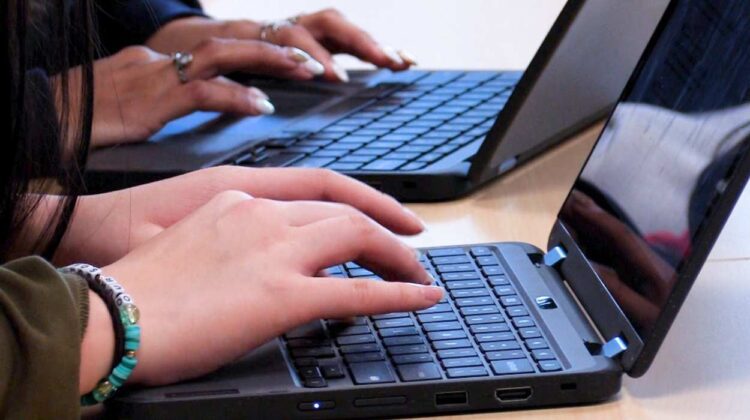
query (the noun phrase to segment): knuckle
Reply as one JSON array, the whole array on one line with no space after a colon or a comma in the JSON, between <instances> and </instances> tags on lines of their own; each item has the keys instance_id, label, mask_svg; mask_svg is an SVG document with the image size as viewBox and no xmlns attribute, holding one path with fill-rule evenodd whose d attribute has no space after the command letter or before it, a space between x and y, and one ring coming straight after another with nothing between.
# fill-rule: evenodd
<instances>
[{"instance_id":1,"label":"knuckle","mask_svg":"<svg viewBox=\"0 0 750 420\"><path fill-rule=\"evenodd\" d=\"M247 201L251 201L252 196L244 192L237 190L226 190L218 193L214 196L213 200L223 204L234 205L241 202Z\"/></svg>"},{"instance_id":2,"label":"knuckle","mask_svg":"<svg viewBox=\"0 0 750 420\"><path fill-rule=\"evenodd\" d=\"M350 282L350 286L352 293L352 301L360 303L368 303L372 302L373 292L373 286L372 281L363 279L356 279Z\"/></svg>"},{"instance_id":3,"label":"knuckle","mask_svg":"<svg viewBox=\"0 0 750 420\"><path fill-rule=\"evenodd\" d=\"M156 60L160 55L147 47L143 46L129 46L122 50L121 53L126 60L134 62L148 62Z\"/></svg>"},{"instance_id":4,"label":"knuckle","mask_svg":"<svg viewBox=\"0 0 750 420\"><path fill-rule=\"evenodd\" d=\"M200 55L206 55L212 57L220 53L225 43L225 40L215 37L209 37L200 42L196 49Z\"/></svg>"},{"instance_id":5,"label":"knuckle","mask_svg":"<svg viewBox=\"0 0 750 420\"><path fill-rule=\"evenodd\" d=\"M212 87L207 81L203 80L195 80L191 81L184 85L188 96L193 103L200 104L207 102L211 95Z\"/></svg>"},{"instance_id":6,"label":"knuckle","mask_svg":"<svg viewBox=\"0 0 750 420\"><path fill-rule=\"evenodd\" d=\"M366 217L363 215L358 213L356 214L351 214L346 216L350 225L355 231L358 235L364 238L370 237L376 234L377 232L375 225Z\"/></svg>"}]
</instances>

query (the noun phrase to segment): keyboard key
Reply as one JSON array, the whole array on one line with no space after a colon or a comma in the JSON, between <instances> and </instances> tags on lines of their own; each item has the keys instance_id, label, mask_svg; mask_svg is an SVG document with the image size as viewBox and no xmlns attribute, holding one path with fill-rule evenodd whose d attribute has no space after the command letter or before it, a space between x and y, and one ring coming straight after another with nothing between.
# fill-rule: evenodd
<instances>
[{"instance_id":1,"label":"keyboard key","mask_svg":"<svg viewBox=\"0 0 750 420\"><path fill-rule=\"evenodd\" d=\"M292 349L291 352L293 358L305 358L309 357L324 358L328 358L335 357L335 353L332 347L315 347L311 348L304 348Z\"/></svg>"},{"instance_id":2,"label":"keyboard key","mask_svg":"<svg viewBox=\"0 0 750 420\"><path fill-rule=\"evenodd\" d=\"M517 307L513 307L507 308L507 312L509 316L513 318L518 317L528 316L529 314L527 310L524 307L520 306L515 306Z\"/></svg>"},{"instance_id":3,"label":"keyboard key","mask_svg":"<svg viewBox=\"0 0 750 420\"><path fill-rule=\"evenodd\" d=\"M384 328L379 330L380 336L384 338L389 337L402 336L417 335L419 334L416 328L412 327L397 327L395 328Z\"/></svg>"},{"instance_id":4,"label":"keyboard key","mask_svg":"<svg viewBox=\"0 0 750 420\"><path fill-rule=\"evenodd\" d=\"M401 171L414 171L422 169L427 166L425 163L419 162L414 162L408 164L404 166L399 169Z\"/></svg>"},{"instance_id":5,"label":"keyboard key","mask_svg":"<svg viewBox=\"0 0 750 420\"><path fill-rule=\"evenodd\" d=\"M436 331L428 333L428 339L432 341L441 340L448 340L463 339L467 337L466 333L462 330L451 330L449 331Z\"/></svg>"},{"instance_id":6,"label":"keyboard key","mask_svg":"<svg viewBox=\"0 0 750 420\"><path fill-rule=\"evenodd\" d=\"M560 363L555 360L547 360L545 361L541 361L539 364L540 370L544 372L557 371L562 370Z\"/></svg>"},{"instance_id":7,"label":"keyboard key","mask_svg":"<svg viewBox=\"0 0 750 420\"><path fill-rule=\"evenodd\" d=\"M551 350L547 349L538 349L532 351L532 357L537 361L551 360L555 360L555 356L553 352Z\"/></svg>"},{"instance_id":8,"label":"keyboard key","mask_svg":"<svg viewBox=\"0 0 750 420\"><path fill-rule=\"evenodd\" d=\"M499 266L485 266L481 268L485 275L489 276L505 274L505 272L503 268Z\"/></svg>"},{"instance_id":9,"label":"keyboard key","mask_svg":"<svg viewBox=\"0 0 750 420\"><path fill-rule=\"evenodd\" d=\"M424 330L428 332L446 331L455 330L460 330L463 328L460 323L453 321L455 322L434 322L424 323L423 326Z\"/></svg>"},{"instance_id":10,"label":"keyboard key","mask_svg":"<svg viewBox=\"0 0 750 420\"><path fill-rule=\"evenodd\" d=\"M311 366L309 367L303 367L298 369L298 371L301 377L306 379L307 378L322 377L322 374L320 369L316 366Z\"/></svg>"},{"instance_id":11,"label":"keyboard key","mask_svg":"<svg viewBox=\"0 0 750 420\"><path fill-rule=\"evenodd\" d=\"M503 322L505 321L502 315L496 314L490 315L481 315L469 316L465 318L466 323L470 325L479 324L483 324Z\"/></svg>"},{"instance_id":12,"label":"keyboard key","mask_svg":"<svg viewBox=\"0 0 750 420\"><path fill-rule=\"evenodd\" d=\"M435 363L418 363L416 364L409 364L399 365L396 367L403 382L408 382L439 379L443 379L439 369Z\"/></svg>"},{"instance_id":13,"label":"keyboard key","mask_svg":"<svg viewBox=\"0 0 750 420\"><path fill-rule=\"evenodd\" d=\"M482 256L482 257L478 257L477 260L478 265L483 266L495 266L499 265L499 262L496 256Z\"/></svg>"},{"instance_id":14,"label":"keyboard key","mask_svg":"<svg viewBox=\"0 0 750 420\"><path fill-rule=\"evenodd\" d=\"M391 152L383 157L383 159L390 160L410 160L415 159L420 155L417 153L413 153L395 152Z\"/></svg>"},{"instance_id":15,"label":"keyboard key","mask_svg":"<svg viewBox=\"0 0 750 420\"><path fill-rule=\"evenodd\" d=\"M486 305L490 305L494 304L494 300L489 297L479 297L477 298L462 298L456 299L455 303L459 307L465 307Z\"/></svg>"},{"instance_id":16,"label":"keyboard key","mask_svg":"<svg viewBox=\"0 0 750 420\"><path fill-rule=\"evenodd\" d=\"M349 155L351 156L345 156L339 159L336 163L357 163L361 164L369 162L375 158L372 156L355 156Z\"/></svg>"},{"instance_id":17,"label":"keyboard key","mask_svg":"<svg viewBox=\"0 0 750 420\"><path fill-rule=\"evenodd\" d=\"M354 383L359 385L366 384L386 383L395 382L395 379L388 365L384 362L365 362L363 363L352 363L349 365Z\"/></svg>"},{"instance_id":18,"label":"keyboard key","mask_svg":"<svg viewBox=\"0 0 750 420\"><path fill-rule=\"evenodd\" d=\"M352 156L369 156L374 159L376 157L384 155L390 152L390 149L384 148L371 148L367 147L365 148L359 149L352 152Z\"/></svg>"},{"instance_id":19,"label":"keyboard key","mask_svg":"<svg viewBox=\"0 0 750 420\"><path fill-rule=\"evenodd\" d=\"M374 343L376 338L371 334L366 334L364 335L351 335L339 337L336 339L336 343L340 346L355 344L359 344Z\"/></svg>"},{"instance_id":20,"label":"keyboard key","mask_svg":"<svg viewBox=\"0 0 750 420\"><path fill-rule=\"evenodd\" d=\"M313 358L300 358L294 360L294 365L299 368L300 367L305 367L318 366L318 362L317 359Z\"/></svg>"},{"instance_id":21,"label":"keyboard key","mask_svg":"<svg viewBox=\"0 0 750 420\"><path fill-rule=\"evenodd\" d=\"M494 287L493 291L497 297L513 295L517 292L516 291L514 287L510 285L507 285L503 286L498 286Z\"/></svg>"},{"instance_id":22,"label":"keyboard key","mask_svg":"<svg viewBox=\"0 0 750 420\"><path fill-rule=\"evenodd\" d=\"M489 276L488 279L489 283L493 286L505 286L510 284L509 280L503 275L499 276Z\"/></svg>"},{"instance_id":23,"label":"keyboard key","mask_svg":"<svg viewBox=\"0 0 750 420\"><path fill-rule=\"evenodd\" d=\"M427 255L432 259L439 257L451 256L460 255L465 255L465 252L463 248L439 248L437 249L432 249L427 251Z\"/></svg>"},{"instance_id":24,"label":"keyboard key","mask_svg":"<svg viewBox=\"0 0 750 420\"><path fill-rule=\"evenodd\" d=\"M457 272L445 273L440 276L442 280L447 281L473 280L479 280L480 278L478 273L476 271L472 272ZM483 282L473 283L482 285L480 286L474 286L477 287L482 287L484 286Z\"/></svg>"},{"instance_id":25,"label":"keyboard key","mask_svg":"<svg viewBox=\"0 0 750 420\"><path fill-rule=\"evenodd\" d=\"M329 326L330 331L332 335L337 337L344 336L356 335L361 334L366 334L371 331L368 325L353 325L351 326L340 326L342 327L334 326Z\"/></svg>"},{"instance_id":26,"label":"keyboard key","mask_svg":"<svg viewBox=\"0 0 750 420\"><path fill-rule=\"evenodd\" d=\"M441 340L432 342L432 345L435 350L441 350L463 348L472 348L471 342L467 339L460 339L458 340Z\"/></svg>"},{"instance_id":27,"label":"keyboard key","mask_svg":"<svg viewBox=\"0 0 750 420\"><path fill-rule=\"evenodd\" d=\"M519 333L523 339L528 339L537 338L541 337L541 332L536 328L524 328L519 330Z\"/></svg>"},{"instance_id":28,"label":"keyboard key","mask_svg":"<svg viewBox=\"0 0 750 420\"><path fill-rule=\"evenodd\" d=\"M376 315L371 316L371 320L372 319L376 321L384 319L406 318L410 317L409 313L403 312L395 312L391 313Z\"/></svg>"},{"instance_id":29,"label":"keyboard key","mask_svg":"<svg viewBox=\"0 0 750 420\"><path fill-rule=\"evenodd\" d=\"M460 289L454 290L450 292L451 296L455 299L467 298L478 297L489 296L489 292L486 289L482 288L480 289Z\"/></svg>"},{"instance_id":30,"label":"keyboard key","mask_svg":"<svg viewBox=\"0 0 750 420\"><path fill-rule=\"evenodd\" d=\"M327 387L327 382L324 378L320 377L314 377L312 378L304 379L302 384L306 387L311 388L320 388Z\"/></svg>"},{"instance_id":31,"label":"keyboard key","mask_svg":"<svg viewBox=\"0 0 750 420\"><path fill-rule=\"evenodd\" d=\"M455 314L451 312L447 312L443 313L423 314L416 315L420 323L441 322L450 321L454 321L458 319Z\"/></svg>"},{"instance_id":32,"label":"keyboard key","mask_svg":"<svg viewBox=\"0 0 750 420\"><path fill-rule=\"evenodd\" d=\"M303 325L292 330L286 333L285 335L286 339L297 338L321 337L325 337L325 331L323 325L320 321L317 320L310 323Z\"/></svg>"},{"instance_id":33,"label":"keyboard key","mask_svg":"<svg viewBox=\"0 0 750 420\"><path fill-rule=\"evenodd\" d=\"M428 349L426 345L406 345L402 346L394 346L387 348L388 353L392 355L412 354L417 353L427 353Z\"/></svg>"},{"instance_id":34,"label":"keyboard key","mask_svg":"<svg viewBox=\"0 0 750 420\"><path fill-rule=\"evenodd\" d=\"M481 246L479 247L473 247L471 248L471 252L472 256L476 257L489 256L493 255L493 254L492 250L488 247Z\"/></svg>"},{"instance_id":35,"label":"keyboard key","mask_svg":"<svg viewBox=\"0 0 750 420\"><path fill-rule=\"evenodd\" d=\"M454 256L450 256L433 258L432 262L437 265L448 264L467 264L471 262L470 258L465 255L458 255Z\"/></svg>"},{"instance_id":36,"label":"keyboard key","mask_svg":"<svg viewBox=\"0 0 750 420\"><path fill-rule=\"evenodd\" d=\"M485 286L481 280L476 280L446 281L443 277L444 284L446 288L450 291L461 289L471 289Z\"/></svg>"},{"instance_id":37,"label":"keyboard key","mask_svg":"<svg viewBox=\"0 0 750 420\"><path fill-rule=\"evenodd\" d=\"M522 305L522 302L520 298L516 295L512 295L508 296L504 296L500 298L501 304L505 307L515 306Z\"/></svg>"},{"instance_id":38,"label":"keyboard key","mask_svg":"<svg viewBox=\"0 0 750 420\"><path fill-rule=\"evenodd\" d=\"M379 159L363 167L362 170L369 171L385 171L394 170L408 162L403 159Z\"/></svg>"},{"instance_id":39,"label":"keyboard key","mask_svg":"<svg viewBox=\"0 0 750 420\"><path fill-rule=\"evenodd\" d=\"M426 309L415 312L418 314L437 313L448 312L452 312L453 310L450 304L446 303L442 303L444 304L438 304Z\"/></svg>"},{"instance_id":40,"label":"keyboard key","mask_svg":"<svg viewBox=\"0 0 750 420\"><path fill-rule=\"evenodd\" d=\"M484 352L498 351L509 350L517 350L521 348L519 344L515 341L499 341L497 342L489 342L480 344L480 349Z\"/></svg>"},{"instance_id":41,"label":"keyboard key","mask_svg":"<svg viewBox=\"0 0 750 420\"><path fill-rule=\"evenodd\" d=\"M390 337L383 339L383 343L386 347L406 345L421 344L425 344L424 340L421 336L415 335L410 336L404 336Z\"/></svg>"},{"instance_id":42,"label":"keyboard key","mask_svg":"<svg viewBox=\"0 0 750 420\"><path fill-rule=\"evenodd\" d=\"M481 343L485 342L502 341L515 341L515 335L511 332L482 333L475 336L476 340Z\"/></svg>"},{"instance_id":43,"label":"keyboard key","mask_svg":"<svg viewBox=\"0 0 750 420\"><path fill-rule=\"evenodd\" d=\"M322 157L310 157L297 162L293 165L296 167L311 168L321 168L331 163L335 160L334 158Z\"/></svg>"},{"instance_id":44,"label":"keyboard key","mask_svg":"<svg viewBox=\"0 0 750 420\"><path fill-rule=\"evenodd\" d=\"M340 346L339 349L342 354L359 353L372 352L376 352L380 350L380 346L375 343L367 343L365 344L356 344Z\"/></svg>"},{"instance_id":45,"label":"keyboard key","mask_svg":"<svg viewBox=\"0 0 750 420\"><path fill-rule=\"evenodd\" d=\"M442 158L445 155L441 153L430 153L423 155L416 161L431 163Z\"/></svg>"},{"instance_id":46,"label":"keyboard key","mask_svg":"<svg viewBox=\"0 0 750 420\"><path fill-rule=\"evenodd\" d=\"M483 367L465 367L461 368L452 368L446 370L446 375L450 378L456 378L475 377L488 376L487 370Z\"/></svg>"},{"instance_id":47,"label":"keyboard key","mask_svg":"<svg viewBox=\"0 0 750 420\"><path fill-rule=\"evenodd\" d=\"M447 264L445 265L436 265L436 271L441 274L445 273L460 272L473 272L476 270L472 264Z\"/></svg>"},{"instance_id":48,"label":"keyboard key","mask_svg":"<svg viewBox=\"0 0 750 420\"><path fill-rule=\"evenodd\" d=\"M438 358L443 359L468 357L477 356L476 351L472 348L461 348L457 349L451 349L441 350L437 351Z\"/></svg>"},{"instance_id":49,"label":"keyboard key","mask_svg":"<svg viewBox=\"0 0 750 420\"><path fill-rule=\"evenodd\" d=\"M385 360L385 356L382 352L378 351L379 352L358 353L344 354L344 358L347 363L354 363L374 361L380 361Z\"/></svg>"},{"instance_id":50,"label":"keyboard key","mask_svg":"<svg viewBox=\"0 0 750 420\"><path fill-rule=\"evenodd\" d=\"M549 347L546 341L542 338L534 338L536 339L531 339L526 341L526 347L531 350L541 349L545 349Z\"/></svg>"},{"instance_id":51,"label":"keyboard key","mask_svg":"<svg viewBox=\"0 0 750 420\"><path fill-rule=\"evenodd\" d=\"M430 362L434 361L431 355L426 353L420 353L418 354L413 354L397 355L392 357L393 362L398 365L404 364Z\"/></svg>"},{"instance_id":52,"label":"keyboard key","mask_svg":"<svg viewBox=\"0 0 750 420\"><path fill-rule=\"evenodd\" d=\"M362 165L363 164L357 163L345 163L335 162L327 166L327 168L332 170L339 171L351 171L359 169Z\"/></svg>"},{"instance_id":53,"label":"keyboard key","mask_svg":"<svg viewBox=\"0 0 750 420\"><path fill-rule=\"evenodd\" d=\"M499 332L505 332L510 331L510 327L505 323L496 323L494 324L479 324L470 326L470 331L474 334L494 333Z\"/></svg>"},{"instance_id":54,"label":"keyboard key","mask_svg":"<svg viewBox=\"0 0 750 420\"><path fill-rule=\"evenodd\" d=\"M375 321L375 326L379 329L391 328L398 327L403 327L412 326L413 322L411 318L397 318L393 319L387 319L383 320Z\"/></svg>"},{"instance_id":55,"label":"keyboard key","mask_svg":"<svg viewBox=\"0 0 750 420\"><path fill-rule=\"evenodd\" d=\"M509 360L492 361L492 368L495 374L500 375L516 374L527 373L533 373L534 369L528 361L524 359L515 359Z\"/></svg>"},{"instance_id":56,"label":"keyboard key","mask_svg":"<svg viewBox=\"0 0 750 420\"><path fill-rule=\"evenodd\" d=\"M499 351L487 352L485 356L486 356L487 360L492 361L498 360L521 359L525 359L526 357L525 353L521 350L505 350L503 351Z\"/></svg>"},{"instance_id":57,"label":"keyboard key","mask_svg":"<svg viewBox=\"0 0 750 420\"><path fill-rule=\"evenodd\" d=\"M328 362L320 365L320 370L324 378L329 379L341 378L345 377L344 369L340 363L335 362L333 363Z\"/></svg>"},{"instance_id":58,"label":"keyboard key","mask_svg":"<svg viewBox=\"0 0 750 420\"><path fill-rule=\"evenodd\" d=\"M291 348L314 347L323 347L332 345L330 339L320 338L300 338L298 339L289 339L286 344Z\"/></svg>"},{"instance_id":59,"label":"keyboard key","mask_svg":"<svg viewBox=\"0 0 750 420\"><path fill-rule=\"evenodd\" d=\"M349 272L349 276L352 277L372 277L377 276L372 271L362 268L357 268L355 269L350 269Z\"/></svg>"},{"instance_id":60,"label":"keyboard key","mask_svg":"<svg viewBox=\"0 0 750 420\"><path fill-rule=\"evenodd\" d=\"M482 366L482 360L478 357L465 357L463 358L458 358L446 359L442 361L443 366L446 368L469 367L472 366Z\"/></svg>"},{"instance_id":61,"label":"keyboard key","mask_svg":"<svg viewBox=\"0 0 750 420\"><path fill-rule=\"evenodd\" d=\"M513 318L513 323L516 328L524 328L533 327L535 326L535 322L529 317L518 317L514 319Z\"/></svg>"},{"instance_id":62,"label":"keyboard key","mask_svg":"<svg viewBox=\"0 0 750 420\"><path fill-rule=\"evenodd\" d=\"M490 314L500 313L500 309L494 305L492 306L482 306L466 307L459 309L463 316L487 315Z\"/></svg>"}]
</instances>

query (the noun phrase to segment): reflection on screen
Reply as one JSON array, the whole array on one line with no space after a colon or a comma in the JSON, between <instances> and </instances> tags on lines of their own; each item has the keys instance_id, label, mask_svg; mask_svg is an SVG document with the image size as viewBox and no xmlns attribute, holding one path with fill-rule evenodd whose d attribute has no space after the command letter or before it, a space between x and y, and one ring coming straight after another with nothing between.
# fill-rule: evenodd
<instances>
[{"instance_id":1,"label":"reflection on screen","mask_svg":"<svg viewBox=\"0 0 750 420\"><path fill-rule=\"evenodd\" d=\"M695 237L721 191L739 153L747 145L750 135L750 2L743 0L689 0L678 2L664 29L633 85L617 108L561 211L560 218L577 241L608 289L641 335L648 332L658 317L672 290L682 263L691 253Z\"/></svg>"}]
</instances>

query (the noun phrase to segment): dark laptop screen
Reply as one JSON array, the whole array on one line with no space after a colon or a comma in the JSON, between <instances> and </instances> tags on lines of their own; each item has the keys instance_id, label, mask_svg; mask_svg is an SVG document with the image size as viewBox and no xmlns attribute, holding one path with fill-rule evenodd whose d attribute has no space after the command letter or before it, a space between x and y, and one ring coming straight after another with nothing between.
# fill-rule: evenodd
<instances>
[{"instance_id":1,"label":"dark laptop screen","mask_svg":"<svg viewBox=\"0 0 750 420\"><path fill-rule=\"evenodd\" d=\"M736 160L750 139L750 0L687 0L677 2L659 37L614 113L560 213L560 218L581 247L609 291L641 335L647 334L663 310L683 266L695 246L695 239L721 192Z\"/></svg>"}]
</instances>

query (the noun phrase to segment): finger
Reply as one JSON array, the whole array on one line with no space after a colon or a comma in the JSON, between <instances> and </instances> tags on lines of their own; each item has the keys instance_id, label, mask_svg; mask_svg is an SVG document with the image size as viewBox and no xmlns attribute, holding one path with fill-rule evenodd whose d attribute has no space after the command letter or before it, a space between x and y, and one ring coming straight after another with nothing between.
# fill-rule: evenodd
<instances>
[{"instance_id":1,"label":"finger","mask_svg":"<svg viewBox=\"0 0 750 420\"><path fill-rule=\"evenodd\" d=\"M361 213L355 209L349 206L337 203L331 203L316 201L294 201L292 202L276 202L278 206L279 210L290 225L299 227L327 219L336 217L361 215Z\"/></svg>"},{"instance_id":2,"label":"finger","mask_svg":"<svg viewBox=\"0 0 750 420\"><path fill-rule=\"evenodd\" d=\"M347 215L323 220L297 228L299 237L296 242L300 248L300 263L307 273L316 273L324 268L354 260L377 273L386 280L406 281L427 284L431 284L433 280L418 260L416 251L407 246L392 234L363 215Z\"/></svg>"},{"instance_id":3,"label":"finger","mask_svg":"<svg viewBox=\"0 0 750 420\"><path fill-rule=\"evenodd\" d=\"M210 39L202 43L193 52L193 62L185 69L188 80L207 79L220 75L238 71L297 80L307 80L322 74L325 70L322 64L313 58L306 52L297 48L281 47L264 42L252 40L222 39Z\"/></svg>"},{"instance_id":4,"label":"finger","mask_svg":"<svg viewBox=\"0 0 750 420\"><path fill-rule=\"evenodd\" d=\"M301 287L297 289L305 294L304 300L313 306L312 311L319 318L335 319L361 315L372 315L385 313L414 311L427 308L436 305L442 298L444 293L442 288L434 286L424 286L405 283L393 283L364 279L344 279L324 277L307 279L313 283L313 287Z\"/></svg>"},{"instance_id":5,"label":"finger","mask_svg":"<svg viewBox=\"0 0 750 420\"><path fill-rule=\"evenodd\" d=\"M411 235L422 232L424 228L422 221L412 212L393 198L376 190L357 180L329 170L298 168L276 168L260 169L236 167L224 167L208 170L214 172L212 185L216 190L210 193L225 189L240 189L255 196L278 200L312 200L338 202L351 206L366 214L396 233Z\"/></svg>"},{"instance_id":6,"label":"finger","mask_svg":"<svg viewBox=\"0 0 750 420\"><path fill-rule=\"evenodd\" d=\"M270 101L255 88L247 88L243 86L230 84L225 81L218 80L195 80L171 89L168 101L162 101L162 106L158 109L162 112L161 119L164 123L196 111L213 111L246 115L263 115L272 114L275 110Z\"/></svg>"},{"instance_id":7,"label":"finger","mask_svg":"<svg viewBox=\"0 0 750 420\"><path fill-rule=\"evenodd\" d=\"M309 53L312 57L323 65L325 69L323 76L326 80L344 82L349 82L349 77L346 71L334 61L330 52L316 40L314 36L302 25L291 25L280 28L271 35L270 41L280 45L296 47Z\"/></svg>"},{"instance_id":8,"label":"finger","mask_svg":"<svg viewBox=\"0 0 750 420\"><path fill-rule=\"evenodd\" d=\"M389 68L396 71L406 69L417 63L410 54L380 44L359 27L348 20L341 14L335 11L329 10L322 13L300 17L299 23L310 27L309 31L326 47L333 52L350 54L379 67Z\"/></svg>"}]
</instances>

